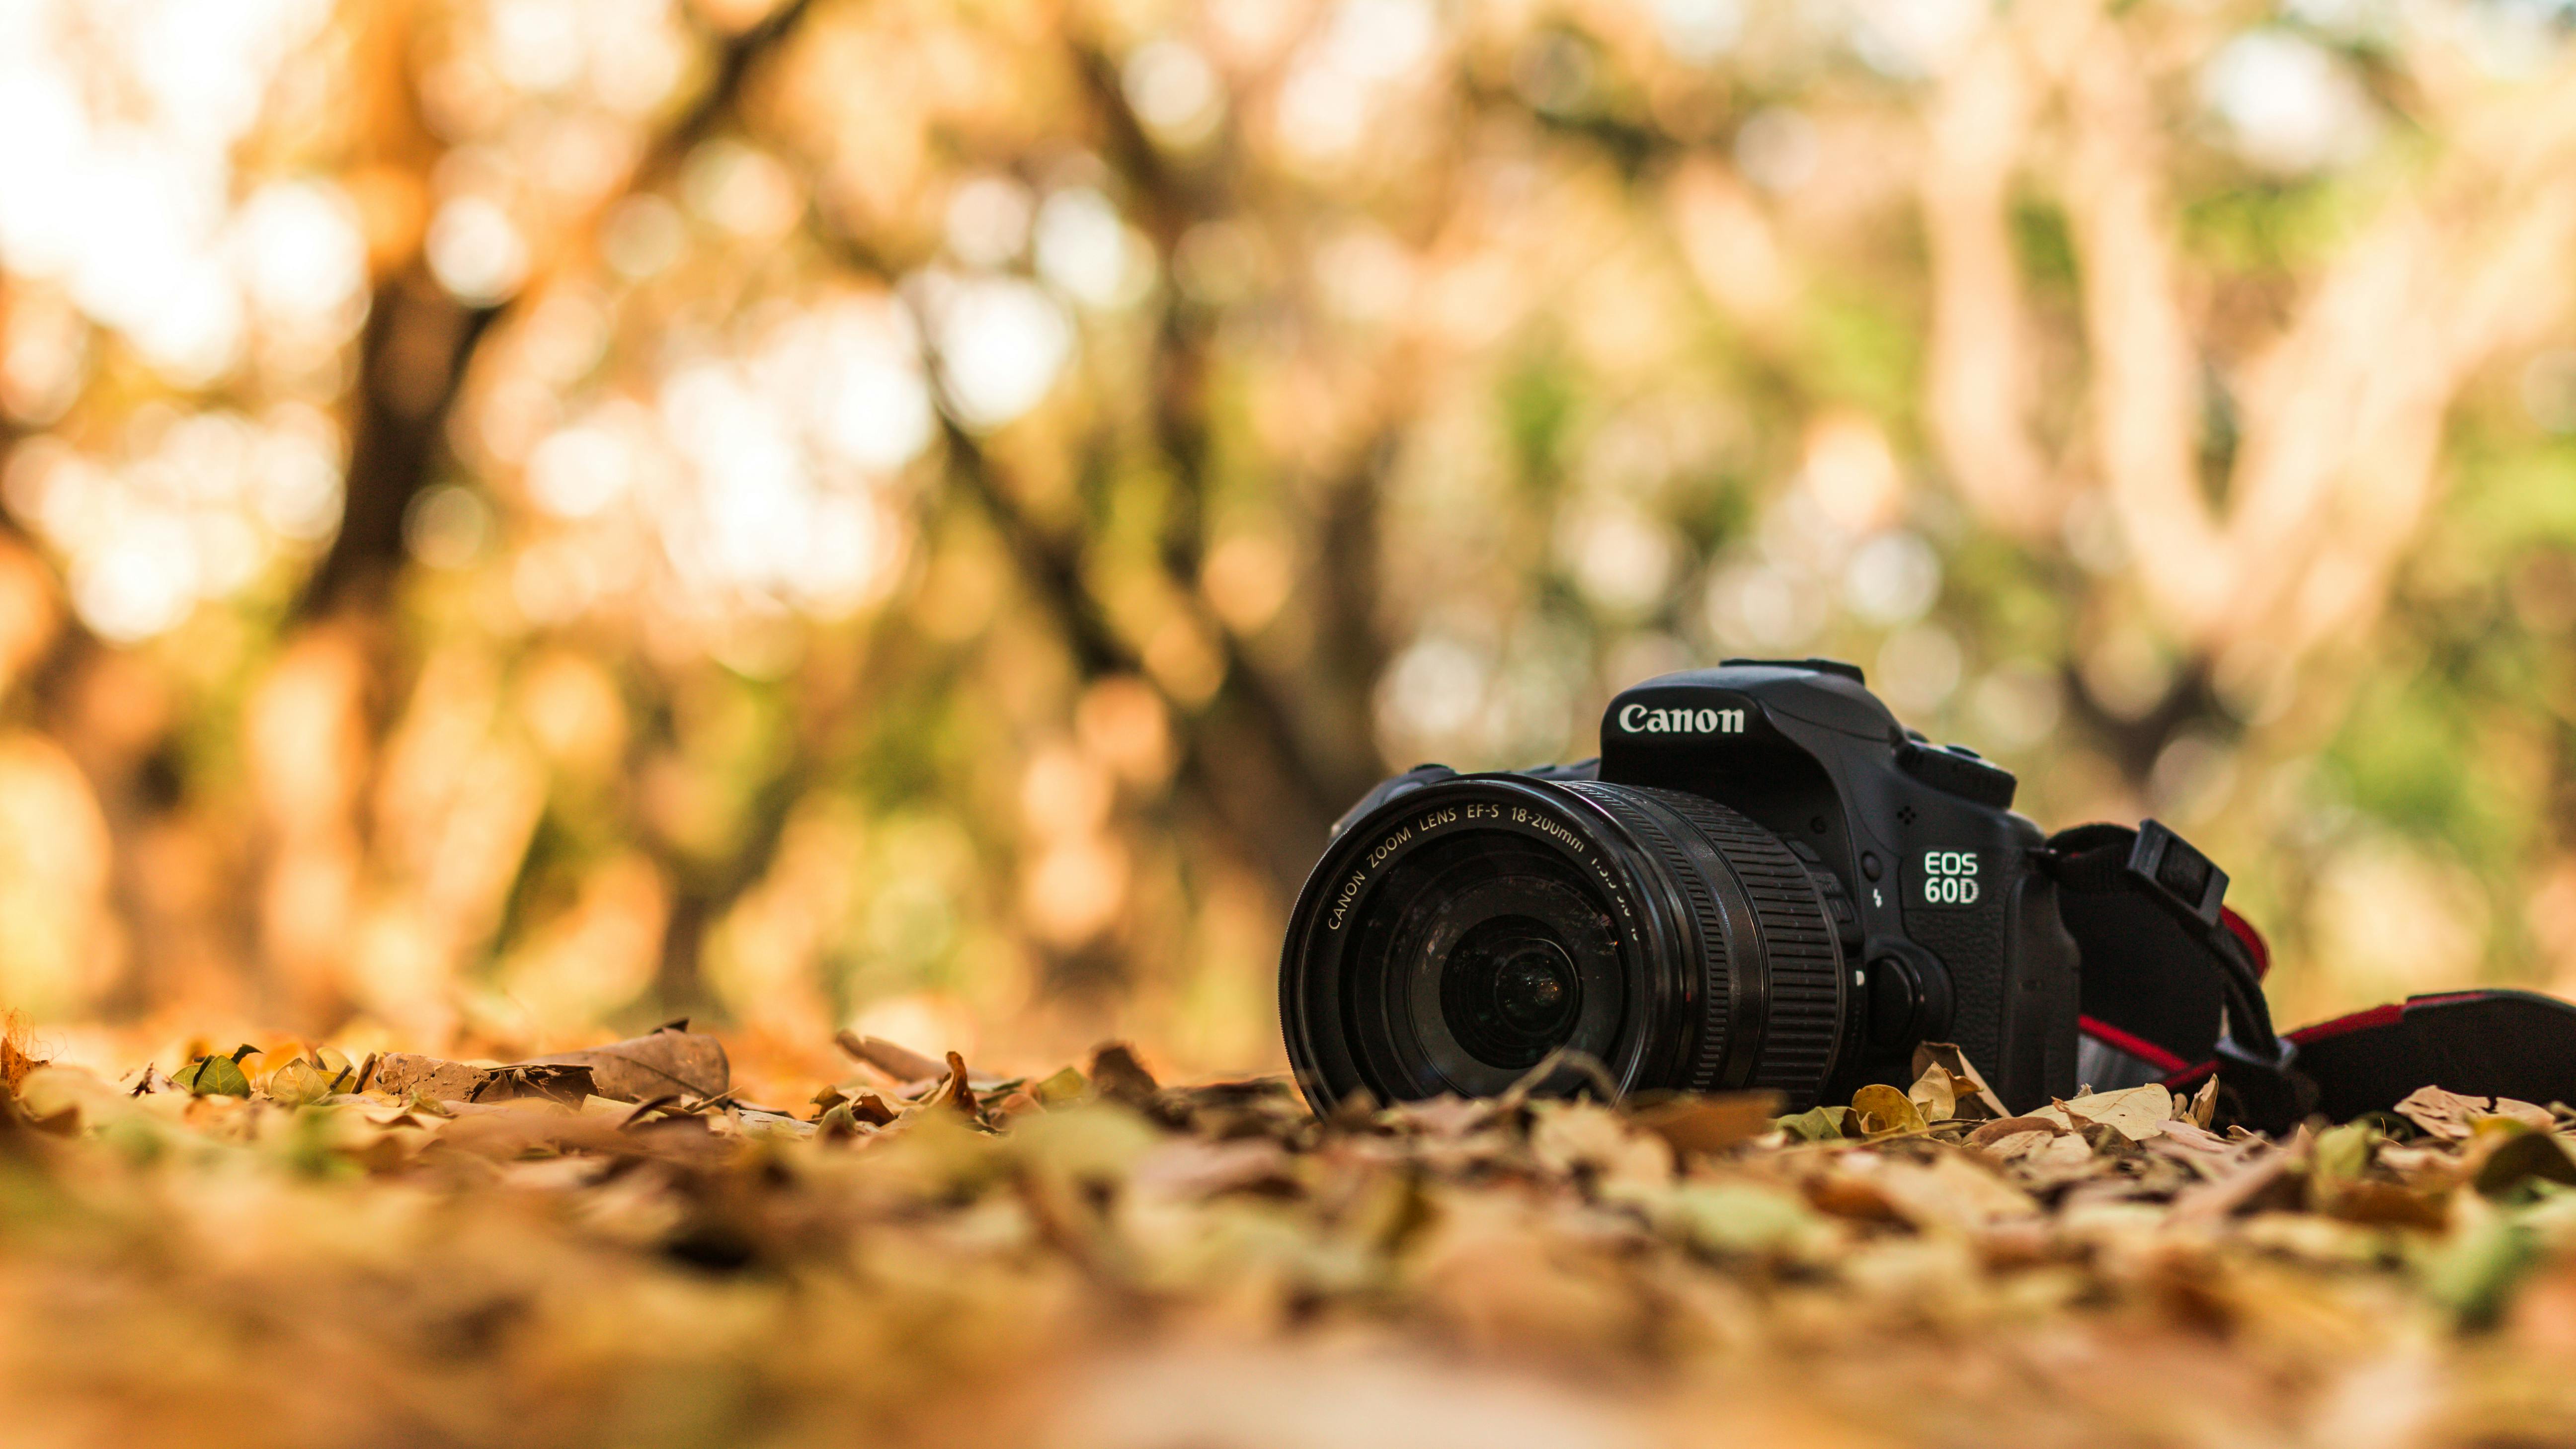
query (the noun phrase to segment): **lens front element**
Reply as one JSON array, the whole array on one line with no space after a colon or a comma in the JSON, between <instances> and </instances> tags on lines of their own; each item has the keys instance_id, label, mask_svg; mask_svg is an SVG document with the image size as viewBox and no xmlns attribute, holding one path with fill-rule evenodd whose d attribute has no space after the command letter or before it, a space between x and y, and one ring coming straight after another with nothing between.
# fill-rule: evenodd
<instances>
[{"instance_id":1,"label":"lens front element","mask_svg":"<svg viewBox=\"0 0 2576 1449\"><path fill-rule=\"evenodd\" d=\"M1451 1034L1474 1058L1501 1069L1527 1069L1566 1040L1579 1016L1582 998L1580 979L1570 954L1544 923L1524 916L1501 916L1486 921L1463 935L1443 966L1441 999L1445 1024Z\"/></svg>"}]
</instances>

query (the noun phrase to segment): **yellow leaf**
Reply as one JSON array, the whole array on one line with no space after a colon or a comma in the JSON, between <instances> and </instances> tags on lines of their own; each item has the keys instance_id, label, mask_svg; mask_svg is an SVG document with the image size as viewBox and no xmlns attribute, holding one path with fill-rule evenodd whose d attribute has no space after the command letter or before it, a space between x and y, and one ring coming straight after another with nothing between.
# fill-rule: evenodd
<instances>
[{"instance_id":1,"label":"yellow leaf","mask_svg":"<svg viewBox=\"0 0 2576 1449\"><path fill-rule=\"evenodd\" d=\"M1906 1094L1883 1084L1871 1084L1856 1091L1852 1103L1853 1115L1865 1136L1873 1137L1924 1130L1927 1125L1923 1114Z\"/></svg>"}]
</instances>

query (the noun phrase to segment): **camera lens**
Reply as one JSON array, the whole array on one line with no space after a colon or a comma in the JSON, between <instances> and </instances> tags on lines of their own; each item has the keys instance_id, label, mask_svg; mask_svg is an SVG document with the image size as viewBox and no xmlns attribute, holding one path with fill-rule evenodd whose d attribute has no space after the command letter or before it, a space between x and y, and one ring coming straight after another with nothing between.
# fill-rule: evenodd
<instances>
[{"instance_id":1,"label":"camera lens","mask_svg":"<svg viewBox=\"0 0 2576 1449\"><path fill-rule=\"evenodd\" d=\"M1463 935L1443 965L1441 999L1445 1024L1453 1037L1476 1059L1501 1068L1528 1068L1566 1040L1579 1017L1582 995L1579 975L1571 955L1546 925L1529 917L1503 916L1487 921Z\"/></svg>"},{"instance_id":2,"label":"camera lens","mask_svg":"<svg viewBox=\"0 0 2576 1449\"><path fill-rule=\"evenodd\" d=\"M1780 840L1734 811L1693 794L1598 782L1483 775L1423 786L1356 822L1325 853L1292 915L1281 975L1283 1021L1301 1084L1319 1112L1362 1090L1378 1101L1502 1092L1562 1047L1597 1062L1616 1090L1775 1088L1795 1107L1811 1104L1834 1065L1845 1008L1841 955L1813 882ZM1535 1086L1542 1093L1578 1091L1596 1075L1570 1066Z\"/></svg>"}]
</instances>

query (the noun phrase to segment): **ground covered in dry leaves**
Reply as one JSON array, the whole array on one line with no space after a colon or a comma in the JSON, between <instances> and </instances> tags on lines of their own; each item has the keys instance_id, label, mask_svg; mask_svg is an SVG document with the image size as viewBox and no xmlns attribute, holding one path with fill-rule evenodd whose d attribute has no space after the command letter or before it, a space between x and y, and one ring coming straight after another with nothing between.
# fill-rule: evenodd
<instances>
[{"instance_id":1,"label":"ground covered in dry leaves","mask_svg":"<svg viewBox=\"0 0 2576 1449\"><path fill-rule=\"evenodd\" d=\"M1281 1080L1161 1086L1125 1047L1040 1080L997 1080L881 1042L850 1039L851 1073L802 1104L742 1101L714 1038L673 1028L601 1049L502 1067L284 1045L136 1067L121 1080L0 1052L0 1413L9 1445L271 1443L304 1446L1036 1446L1040 1449L1499 1449L1666 1445L2527 1445L2576 1443L2576 1111L2423 1092L2390 1117L2266 1138L2208 1129L2209 1104L2145 1086L2006 1119L1955 1055L1927 1049L1913 1091L1867 1088L1853 1104L1775 1120L1759 1100L1441 1102L1313 1119Z\"/></svg>"}]
</instances>

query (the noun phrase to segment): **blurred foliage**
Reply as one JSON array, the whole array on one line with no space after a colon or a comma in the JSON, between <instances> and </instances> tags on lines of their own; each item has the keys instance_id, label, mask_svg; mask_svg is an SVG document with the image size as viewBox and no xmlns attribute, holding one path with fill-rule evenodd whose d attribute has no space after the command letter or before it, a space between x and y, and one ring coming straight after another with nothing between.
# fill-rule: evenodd
<instances>
[{"instance_id":1,"label":"blurred foliage","mask_svg":"<svg viewBox=\"0 0 2576 1449\"><path fill-rule=\"evenodd\" d=\"M837 1025L1035 1053L1114 1025L1199 1065L1271 1059L1268 976L1280 917L1332 816L1390 764L1512 765L1584 753L1608 693L1648 673L1739 653L1852 657L1909 720L2006 760L2043 824L2155 812L2209 846L2278 944L2289 1016L2480 979L2576 986L2576 493L2576 105L2560 7L2501 3L2061 6L1713 0L1442 6L1427 0L949 5L886 0L7 1L0 18L0 488L0 997L52 1022L232 1018L518 1048L688 1010L817 1048Z\"/></svg>"}]
</instances>

